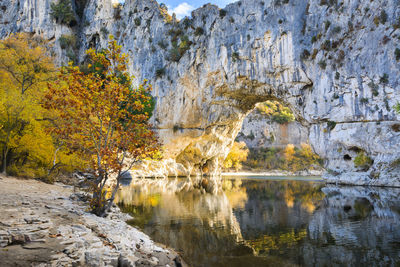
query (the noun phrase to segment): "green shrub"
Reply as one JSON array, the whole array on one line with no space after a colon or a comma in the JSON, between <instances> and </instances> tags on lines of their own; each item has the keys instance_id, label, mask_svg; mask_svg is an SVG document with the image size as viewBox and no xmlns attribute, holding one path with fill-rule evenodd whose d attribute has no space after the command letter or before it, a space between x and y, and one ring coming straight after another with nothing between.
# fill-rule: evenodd
<instances>
[{"instance_id":1,"label":"green shrub","mask_svg":"<svg viewBox=\"0 0 400 267\"><path fill-rule=\"evenodd\" d=\"M311 56L312 59L315 59L318 53L318 49L313 49Z\"/></svg>"},{"instance_id":2,"label":"green shrub","mask_svg":"<svg viewBox=\"0 0 400 267\"><path fill-rule=\"evenodd\" d=\"M369 99L367 98L361 98L360 101L361 104L367 104L369 101Z\"/></svg>"},{"instance_id":3,"label":"green shrub","mask_svg":"<svg viewBox=\"0 0 400 267\"><path fill-rule=\"evenodd\" d=\"M400 103L397 103L394 107L395 111L400 114Z\"/></svg>"},{"instance_id":4,"label":"green shrub","mask_svg":"<svg viewBox=\"0 0 400 267\"><path fill-rule=\"evenodd\" d=\"M380 82L380 83L384 84L388 84L389 80L389 78L388 74L384 73L382 77L381 75Z\"/></svg>"},{"instance_id":5,"label":"green shrub","mask_svg":"<svg viewBox=\"0 0 400 267\"><path fill-rule=\"evenodd\" d=\"M219 10L219 15L221 19L225 17L227 13L227 11L223 9Z\"/></svg>"},{"instance_id":6,"label":"green shrub","mask_svg":"<svg viewBox=\"0 0 400 267\"><path fill-rule=\"evenodd\" d=\"M321 50L324 50L329 51L331 47L331 41L329 40L324 40L326 41L322 44L321 45Z\"/></svg>"},{"instance_id":7,"label":"green shrub","mask_svg":"<svg viewBox=\"0 0 400 267\"><path fill-rule=\"evenodd\" d=\"M373 22L374 20L374 24L377 26L379 26L380 20L381 19L377 16L375 16Z\"/></svg>"},{"instance_id":8,"label":"green shrub","mask_svg":"<svg viewBox=\"0 0 400 267\"><path fill-rule=\"evenodd\" d=\"M331 131L336 127L337 123L334 121L328 121L327 124L328 129Z\"/></svg>"},{"instance_id":9,"label":"green shrub","mask_svg":"<svg viewBox=\"0 0 400 267\"><path fill-rule=\"evenodd\" d=\"M74 35L67 35L63 34L59 39L60 47L63 49L74 49L76 46L76 36Z\"/></svg>"},{"instance_id":10,"label":"green shrub","mask_svg":"<svg viewBox=\"0 0 400 267\"><path fill-rule=\"evenodd\" d=\"M197 27L195 30L194 34L195 36L199 36L204 34L204 29L200 27Z\"/></svg>"},{"instance_id":11,"label":"green shrub","mask_svg":"<svg viewBox=\"0 0 400 267\"><path fill-rule=\"evenodd\" d=\"M317 36L312 36L311 43L313 43L317 42Z\"/></svg>"},{"instance_id":12,"label":"green shrub","mask_svg":"<svg viewBox=\"0 0 400 267\"><path fill-rule=\"evenodd\" d=\"M232 61L235 62L238 60L239 60L239 54L237 52L233 52L232 55Z\"/></svg>"},{"instance_id":13,"label":"green shrub","mask_svg":"<svg viewBox=\"0 0 400 267\"><path fill-rule=\"evenodd\" d=\"M141 24L141 19L140 18L136 18L135 17L134 22L136 26L140 26Z\"/></svg>"},{"instance_id":14,"label":"green shrub","mask_svg":"<svg viewBox=\"0 0 400 267\"><path fill-rule=\"evenodd\" d=\"M381 23L384 24L387 22L388 17L387 13L383 10L382 10L379 17Z\"/></svg>"},{"instance_id":15,"label":"green shrub","mask_svg":"<svg viewBox=\"0 0 400 267\"><path fill-rule=\"evenodd\" d=\"M379 86L377 85L372 81L369 83L368 82L368 86L371 88L373 96L375 96L375 97L379 95L379 90L378 92Z\"/></svg>"},{"instance_id":16,"label":"green shrub","mask_svg":"<svg viewBox=\"0 0 400 267\"><path fill-rule=\"evenodd\" d=\"M161 68L156 70L156 78L159 78L163 76L164 74L165 76L165 67Z\"/></svg>"},{"instance_id":17,"label":"green shrub","mask_svg":"<svg viewBox=\"0 0 400 267\"><path fill-rule=\"evenodd\" d=\"M331 24L331 22L329 21L325 21L325 30L326 32L329 28Z\"/></svg>"},{"instance_id":18,"label":"green shrub","mask_svg":"<svg viewBox=\"0 0 400 267\"><path fill-rule=\"evenodd\" d=\"M304 60L309 58L311 54L310 53L307 49L304 49L301 55L301 59Z\"/></svg>"},{"instance_id":19,"label":"green shrub","mask_svg":"<svg viewBox=\"0 0 400 267\"><path fill-rule=\"evenodd\" d=\"M187 29L191 26L192 22L189 18L185 17L185 18L182 23L183 23L184 28Z\"/></svg>"},{"instance_id":20,"label":"green shrub","mask_svg":"<svg viewBox=\"0 0 400 267\"><path fill-rule=\"evenodd\" d=\"M367 170L368 170L373 163L373 161L370 157L366 155L364 151L360 151L357 155L355 159L354 160L354 166L357 168L359 168L366 171Z\"/></svg>"},{"instance_id":21,"label":"green shrub","mask_svg":"<svg viewBox=\"0 0 400 267\"><path fill-rule=\"evenodd\" d=\"M184 55L187 50L189 50L192 43L189 39L187 35L184 35L180 37L180 41L178 46L178 40L176 40L172 41L172 48L170 51L170 60L177 62L178 62L183 55ZM177 37L174 33L173 38L173 39L177 39L175 38L176 37Z\"/></svg>"},{"instance_id":22,"label":"green shrub","mask_svg":"<svg viewBox=\"0 0 400 267\"><path fill-rule=\"evenodd\" d=\"M395 57L398 62L400 59L400 49L398 48L396 48L395 53Z\"/></svg>"},{"instance_id":23,"label":"green shrub","mask_svg":"<svg viewBox=\"0 0 400 267\"><path fill-rule=\"evenodd\" d=\"M169 54L169 58L171 61L178 62L180 60L181 56L181 55L178 48L174 47L170 50Z\"/></svg>"},{"instance_id":24,"label":"green shrub","mask_svg":"<svg viewBox=\"0 0 400 267\"><path fill-rule=\"evenodd\" d=\"M50 14L53 19L55 19L57 23L69 25L74 24L77 22L73 11L71 5L71 1L69 0L59 0L58 3L51 3L50 6L51 9Z\"/></svg>"},{"instance_id":25,"label":"green shrub","mask_svg":"<svg viewBox=\"0 0 400 267\"><path fill-rule=\"evenodd\" d=\"M318 64L321 68L321 69L325 70L327 66L327 64L325 60L322 60L318 62Z\"/></svg>"},{"instance_id":26,"label":"green shrub","mask_svg":"<svg viewBox=\"0 0 400 267\"><path fill-rule=\"evenodd\" d=\"M341 29L341 27L339 26L337 26L333 28L332 32L335 34L340 33Z\"/></svg>"}]
</instances>

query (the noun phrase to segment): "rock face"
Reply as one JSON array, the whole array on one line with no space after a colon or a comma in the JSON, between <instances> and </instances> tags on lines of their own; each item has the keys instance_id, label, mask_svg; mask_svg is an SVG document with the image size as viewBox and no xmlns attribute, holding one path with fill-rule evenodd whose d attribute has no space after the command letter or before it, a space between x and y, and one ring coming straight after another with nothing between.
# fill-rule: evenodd
<instances>
[{"instance_id":1,"label":"rock face","mask_svg":"<svg viewBox=\"0 0 400 267\"><path fill-rule=\"evenodd\" d=\"M114 34L130 57L130 70L140 82L145 78L150 79L158 103L151 122L159 129L160 136L165 146L166 156L175 159L189 173L207 172L211 174L217 173L219 163L227 154L232 143L240 130L244 119L257 103L270 99L282 101L292 109L300 123L309 130L309 140L316 153L325 158L331 181L350 182L348 177L352 176L352 183L400 186L400 180L396 173L400 156L400 123L393 107L399 100L399 70L398 39L400 35L400 6L398 0L354 1L297 0L279 1L244 0L228 5L222 12L217 6L207 5L192 12L191 19L168 22L155 1L127 0L123 6L115 8L109 0L74 1L73 6L77 14L77 25L72 27L58 24L50 17L50 0L4 0L0 11L0 38L17 31L33 32L54 42L59 62L65 62L72 53L59 48L59 38L63 33L78 36L75 51L78 62L84 60L84 50L91 46L102 47L106 45L107 33ZM362 154L368 157L368 166L357 167L353 160Z\"/></svg>"},{"instance_id":2,"label":"rock face","mask_svg":"<svg viewBox=\"0 0 400 267\"><path fill-rule=\"evenodd\" d=\"M299 146L303 143L309 143L308 138L309 135L308 128L295 121L285 124L280 124L271 120L266 116L261 114L255 110L247 116L243 122L242 128L237 137L237 141L242 141L246 143L247 147L256 149L259 148L266 148L270 147L283 148L288 144L292 144Z\"/></svg>"}]
</instances>

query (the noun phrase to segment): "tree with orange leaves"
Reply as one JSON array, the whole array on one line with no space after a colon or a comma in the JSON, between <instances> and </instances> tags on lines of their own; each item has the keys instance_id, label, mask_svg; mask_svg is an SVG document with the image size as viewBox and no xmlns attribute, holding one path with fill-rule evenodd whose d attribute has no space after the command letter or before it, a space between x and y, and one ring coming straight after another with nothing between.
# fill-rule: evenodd
<instances>
[{"instance_id":1,"label":"tree with orange leaves","mask_svg":"<svg viewBox=\"0 0 400 267\"><path fill-rule=\"evenodd\" d=\"M57 81L49 84L49 90L45 97L44 107L53 112L56 119L51 131L59 137L70 150L75 151L88 158L96 178L93 185L93 196L91 204L94 213L100 216L104 216L112 204L123 173L131 168L134 163L146 157L152 158L157 155L159 146L155 135L148 122L150 116L149 109L153 103L150 94L151 86L145 81L136 88L132 88L132 79L127 70L127 56L121 52L121 45L120 47L111 35L108 48L100 52L91 49L87 51L89 63L84 69L70 65L62 68ZM116 176L116 186L107 193L106 184L112 176Z\"/></svg>"}]
</instances>

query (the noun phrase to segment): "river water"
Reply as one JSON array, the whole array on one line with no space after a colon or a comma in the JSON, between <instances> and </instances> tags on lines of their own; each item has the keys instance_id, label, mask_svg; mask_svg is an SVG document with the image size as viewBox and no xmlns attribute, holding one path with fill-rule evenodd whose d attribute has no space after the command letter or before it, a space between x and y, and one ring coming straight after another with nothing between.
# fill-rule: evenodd
<instances>
[{"instance_id":1,"label":"river water","mask_svg":"<svg viewBox=\"0 0 400 267\"><path fill-rule=\"evenodd\" d=\"M363 266L400 266L400 188L357 187L325 185L320 178L284 177L228 177L223 180L223 192L214 195L200 192L200 190L184 190L185 180L180 179L160 180L147 179L124 186L117 196L120 208L134 217L129 223L141 229L155 241L169 246L178 251L190 266Z\"/></svg>"}]
</instances>

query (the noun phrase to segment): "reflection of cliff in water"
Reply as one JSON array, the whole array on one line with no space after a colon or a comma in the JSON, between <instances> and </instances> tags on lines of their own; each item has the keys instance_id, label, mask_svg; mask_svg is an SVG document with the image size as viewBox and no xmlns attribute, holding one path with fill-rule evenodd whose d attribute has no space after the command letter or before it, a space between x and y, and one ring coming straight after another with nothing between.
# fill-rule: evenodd
<instances>
[{"instance_id":1,"label":"reflection of cliff in water","mask_svg":"<svg viewBox=\"0 0 400 267\"><path fill-rule=\"evenodd\" d=\"M349 187L327 186L322 191L327 195L320 209L315 212L308 226L310 242L305 243L302 248L302 252L307 260L306 265L323 264L327 265L368 266L400 266L400 188L360 187Z\"/></svg>"},{"instance_id":2,"label":"reflection of cliff in water","mask_svg":"<svg viewBox=\"0 0 400 267\"><path fill-rule=\"evenodd\" d=\"M278 181L245 179L241 180L222 180L223 193L209 194L200 189L193 189L192 183L189 179L136 180L128 187L124 187L119 193L118 198L123 211L131 213L134 217L133 224L141 228L155 240L182 251L184 258L192 266L271 266L275 265L288 266L294 265L309 266L333 266L337 265L356 266L362 265L371 266L392 266L400 263L400 199L400 189L387 188L345 187L325 186L320 182L282 180Z\"/></svg>"},{"instance_id":3,"label":"reflection of cliff in water","mask_svg":"<svg viewBox=\"0 0 400 267\"><path fill-rule=\"evenodd\" d=\"M208 194L187 185L187 179L161 180L144 179L135 182L119 191L117 199L123 211L132 214L134 218L131 223L138 226L156 241L162 243L167 244L179 251L184 251L185 258L190 258L190 262L196 262L201 265L204 260L204 256L211 257L222 255L253 255L253 250L243 240L238 222L233 214L229 199L224 193L216 194ZM239 189L236 196L233 192L237 189L232 189L230 196L234 203L240 203L245 196L245 191Z\"/></svg>"}]
</instances>

